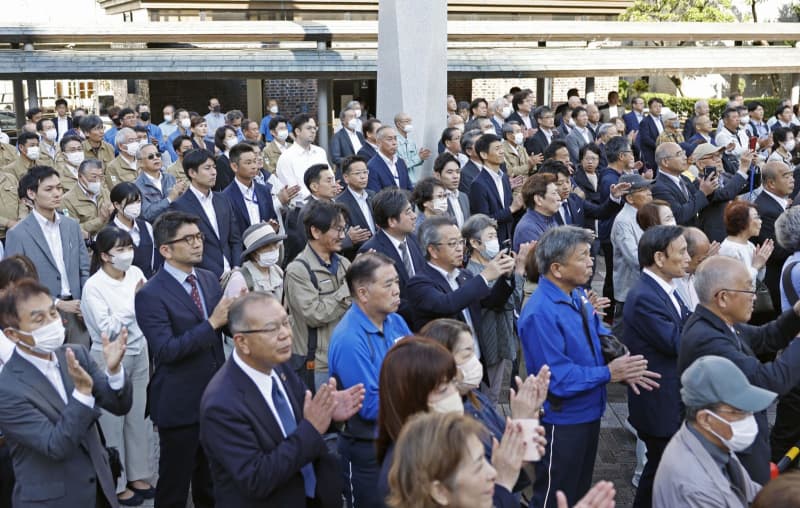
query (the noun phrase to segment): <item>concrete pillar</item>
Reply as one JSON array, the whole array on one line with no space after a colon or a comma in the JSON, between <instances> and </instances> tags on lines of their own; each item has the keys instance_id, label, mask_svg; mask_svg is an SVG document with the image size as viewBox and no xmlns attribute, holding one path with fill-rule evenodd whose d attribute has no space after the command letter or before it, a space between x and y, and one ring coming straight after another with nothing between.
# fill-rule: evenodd
<instances>
[{"instance_id":1,"label":"concrete pillar","mask_svg":"<svg viewBox=\"0 0 800 508\"><path fill-rule=\"evenodd\" d=\"M329 99L332 82L330 79L317 79L317 122L319 127L317 141L319 146L328 151L329 143L329 139L331 131L330 108L331 110Z\"/></svg>"},{"instance_id":2,"label":"concrete pillar","mask_svg":"<svg viewBox=\"0 0 800 508\"><path fill-rule=\"evenodd\" d=\"M738 73L733 73L735 74L731 74L729 90L728 95L731 95L738 92L739 78L740 80L741 75Z\"/></svg>"},{"instance_id":3,"label":"concrete pillar","mask_svg":"<svg viewBox=\"0 0 800 508\"><path fill-rule=\"evenodd\" d=\"M436 155L437 142L446 124L444 109L447 92L447 4L445 0L379 0L378 64L377 81L377 116L385 124L392 125L395 114L402 111L412 116L415 131L411 136L419 148L428 148ZM432 155L424 164L420 177L432 174Z\"/></svg>"},{"instance_id":4,"label":"concrete pillar","mask_svg":"<svg viewBox=\"0 0 800 508\"><path fill-rule=\"evenodd\" d=\"M247 79L246 82L247 106L246 117L259 123L265 112L263 105L263 81L259 79Z\"/></svg>"},{"instance_id":5,"label":"concrete pillar","mask_svg":"<svg viewBox=\"0 0 800 508\"><path fill-rule=\"evenodd\" d=\"M39 107L38 94L37 87L37 83L35 79L27 79L26 83L28 95L28 107L30 108ZM33 43L25 43L22 50L32 52L34 49Z\"/></svg>"},{"instance_id":6,"label":"concrete pillar","mask_svg":"<svg viewBox=\"0 0 800 508\"><path fill-rule=\"evenodd\" d=\"M585 97L587 104L595 104L595 77L585 77Z\"/></svg>"},{"instance_id":7,"label":"concrete pillar","mask_svg":"<svg viewBox=\"0 0 800 508\"><path fill-rule=\"evenodd\" d=\"M550 76L542 79L543 83L543 87L544 91L542 100L542 104L552 108L552 102L553 80Z\"/></svg>"},{"instance_id":8,"label":"concrete pillar","mask_svg":"<svg viewBox=\"0 0 800 508\"><path fill-rule=\"evenodd\" d=\"M790 96L793 104L797 104L800 100L800 73L795 73L791 75L791 81L792 83L791 88L791 92Z\"/></svg>"},{"instance_id":9,"label":"concrete pillar","mask_svg":"<svg viewBox=\"0 0 800 508\"><path fill-rule=\"evenodd\" d=\"M13 92L14 108L16 115L16 125L18 130L21 130L25 122L25 109L23 84L21 79L14 79L12 82Z\"/></svg>"}]
</instances>

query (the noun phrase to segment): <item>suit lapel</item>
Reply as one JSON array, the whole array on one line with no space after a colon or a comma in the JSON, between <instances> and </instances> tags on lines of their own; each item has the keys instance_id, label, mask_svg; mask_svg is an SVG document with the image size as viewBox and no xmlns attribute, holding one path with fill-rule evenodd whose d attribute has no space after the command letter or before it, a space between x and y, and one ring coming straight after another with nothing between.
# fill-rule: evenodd
<instances>
[{"instance_id":1,"label":"suit lapel","mask_svg":"<svg viewBox=\"0 0 800 508\"><path fill-rule=\"evenodd\" d=\"M683 317L678 312L671 298L651 276L643 273L641 276L646 278L647 282L651 287L651 292L658 294L664 303L664 304L669 310L673 318L677 320L676 322L683 322Z\"/></svg>"},{"instance_id":2,"label":"suit lapel","mask_svg":"<svg viewBox=\"0 0 800 508\"><path fill-rule=\"evenodd\" d=\"M35 216L31 213L26 220L28 220L28 230L35 243L36 243L55 269L57 265L53 257L48 244L44 236L44 234Z\"/></svg>"},{"instance_id":3,"label":"suit lapel","mask_svg":"<svg viewBox=\"0 0 800 508\"><path fill-rule=\"evenodd\" d=\"M56 415L60 414L66 406L58 392L48 379L32 364L22 357L15 351L6 367L16 373L20 382L28 386L35 392L41 396L55 412ZM60 364L65 364L62 357L58 359ZM67 386L65 382L65 391Z\"/></svg>"},{"instance_id":4,"label":"suit lapel","mask_svg":"<svg viewBox=\"0 0 800 508\"><path fill-rule=\"evenodd\" d=\"M201 219L211 232L213 238L207 238L203 241L214 241L218 243L219 240L214 233L214 229L202 206L193 192L189 191L185 192L186 198L190 208L194 209L194 214L201 218ZM216 203L214 206L216 211ZM218 219L218 225L219 223L219 216Z\"/></svg>"},{"instance_id":5,"label":"suit lapel","mask_svg":"<svg viewBox=\"0 0 800 508\"><path fill-rule=\"evenodd\" d=\"M235 199L232 199L232 205L237 208L238 213L247 221L247 224L250 224L250 219L244 197L235 181L232 182L231 193L235 194ZM214 200L215 210L216 214L216 200ZM260 209L260 202L259 207Z\"/></svg>"},{"instance_id":6,"label":"suit lapel","mask_svg":"<svg viewBox=\"0 0 800 508\"><path fill-rule=\"evenodd\" d=\"M162 279L164 289L172 295L175 299L179 301L194 314L200 319L204 319L204 317L191 298L182 285L170 274L164 270L160 270L155 277L161 277ZM212 306L209 310L213 310Z\"/></svg>"},{"instance_id":7,"label":"suit lapel","mask_svg":"<svg viewBox=\"0 0 800 508\"><path fill-rule=\"evenodd\" d=\"M479 174L479 178L483 179L491 194L495 200L498 205L503 206L499 193L493 179L491 175L487 174L489 170L482 170Z\"/></svg>"},{"instance_id":8,"label":"suit lapel","mask_svg":"<svg viewBox=\"0 0 800 508\"><path fill-rule=\"evenodd\" d=\"M343 200L347 201L347 204L351 214L351 223L363 227L367 227L367 222L365 218L357 201L348 188L343 191Z\"/></svg>"}]
</instances>

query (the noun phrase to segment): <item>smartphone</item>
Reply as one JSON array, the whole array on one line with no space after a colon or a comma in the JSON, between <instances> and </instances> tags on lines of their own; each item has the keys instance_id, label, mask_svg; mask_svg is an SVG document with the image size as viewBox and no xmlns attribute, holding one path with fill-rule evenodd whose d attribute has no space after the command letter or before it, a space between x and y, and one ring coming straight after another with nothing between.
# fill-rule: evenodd
<instances>
[{"instance_id":1,"label":"smartphone","mask_svg":"<svg viewBox=\"0 0 800 508\"><path fill-rule=\"evenodd\" d=\"M756 150L758 141L758 138L754 136L753 136L749 138L749 150Z\"/></svg>"},{"instance_id":2,"label":"smartphone","mask_svg":"<svg viewBox=\"0 0 800 508\"><path fill-rule=\"evenodd\" d=\"M506 240L502 242L501 248L501 252L505 254L506 255L510 255L511 249L511 241L510 239L506 239ZM504 253L503 251L504 248Z\"/></svg>"},{"instance_id":3,"label":"smartphone","mask_svg":"<svg viewBox=\"0 0 800 508\"><path fill-rule=\"evenodd\" d=\"M717 170L716 166L705 166L703 172L704 179L708 179L711 175L715 174Z\"/></svg>"}]
</instances>

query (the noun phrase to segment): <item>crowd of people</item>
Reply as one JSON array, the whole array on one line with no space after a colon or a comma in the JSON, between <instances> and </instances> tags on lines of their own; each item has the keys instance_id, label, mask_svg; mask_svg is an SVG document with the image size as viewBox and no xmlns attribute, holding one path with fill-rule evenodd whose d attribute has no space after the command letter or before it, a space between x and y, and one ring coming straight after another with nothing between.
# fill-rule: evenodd
<instances>
[{"instance_id":1,"label":"crowd of people","mask_svg":"<svg viewBox=\"0 0 800 508\"><path fill-rule=\"evenodd\" d=\"M533 91L515 88L501 98L463 103L448 95L439 147L426 147L414 140L413 118L402 112L382 123L357 100L345 105L329 148L314 145L319 127L311 114L283 116L274 98L263 120L252 120L210 98L206 115L167 105L157 126L147 104L109 108L110 129L100 117L58 101L53 119L33 108L14 148L0 139L0 328L0 506L137 506L154 497L156 508L213 507L500 507L614 507L614 484L592 481L609 383L626 385L630 427L640 450L634 507L797 506L798 476L789 472L771 481L770 469L800 437L800 342L800 207L792 207L800 186L796 173L797 105L785 102L768 118L761 103L732 96L720 119L712 118L704 100L684 122L658 98L623 101L612 91L604 105L587 104L574 89L559 107L534 106ZM771 430L765 410L777 399L777 417ZM605 272L596 272L598 256L603 256Z\"/></svg>"}]
</instances>

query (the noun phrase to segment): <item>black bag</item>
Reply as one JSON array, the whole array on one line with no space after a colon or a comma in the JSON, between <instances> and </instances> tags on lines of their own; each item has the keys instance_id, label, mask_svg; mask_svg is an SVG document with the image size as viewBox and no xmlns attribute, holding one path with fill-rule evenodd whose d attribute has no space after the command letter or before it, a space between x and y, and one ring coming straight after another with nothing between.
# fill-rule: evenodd
<instances>
[{"instance_id":1,"label":"black bag","mask_svg":"<svg viewBox=\"0 0 800 508\"><path fill-rule=\"evenodd\" d=\"M627 346L622 341L612 334L601 334L599 338L602 353L605 364L609 363L615 359L629 353ZM595 350L590 331L589 324L589 319L586 313L585 305L582 301L580 312L582 318L585 335L594 355Z\"/></svg>"},{"instance_id":2,"label":"black bag","mask_svg":"<svg viewBox=\"0 0 800 508\"><path fill-rule=\"evenodd\" d=\"M115 486L124 470L119 452L117 448L107 446L105 436L99 423L95 422L96 429L97 429L102 446L104 447L107 453L108 460L111 473Z\"/></svg>"}]
</instances>

